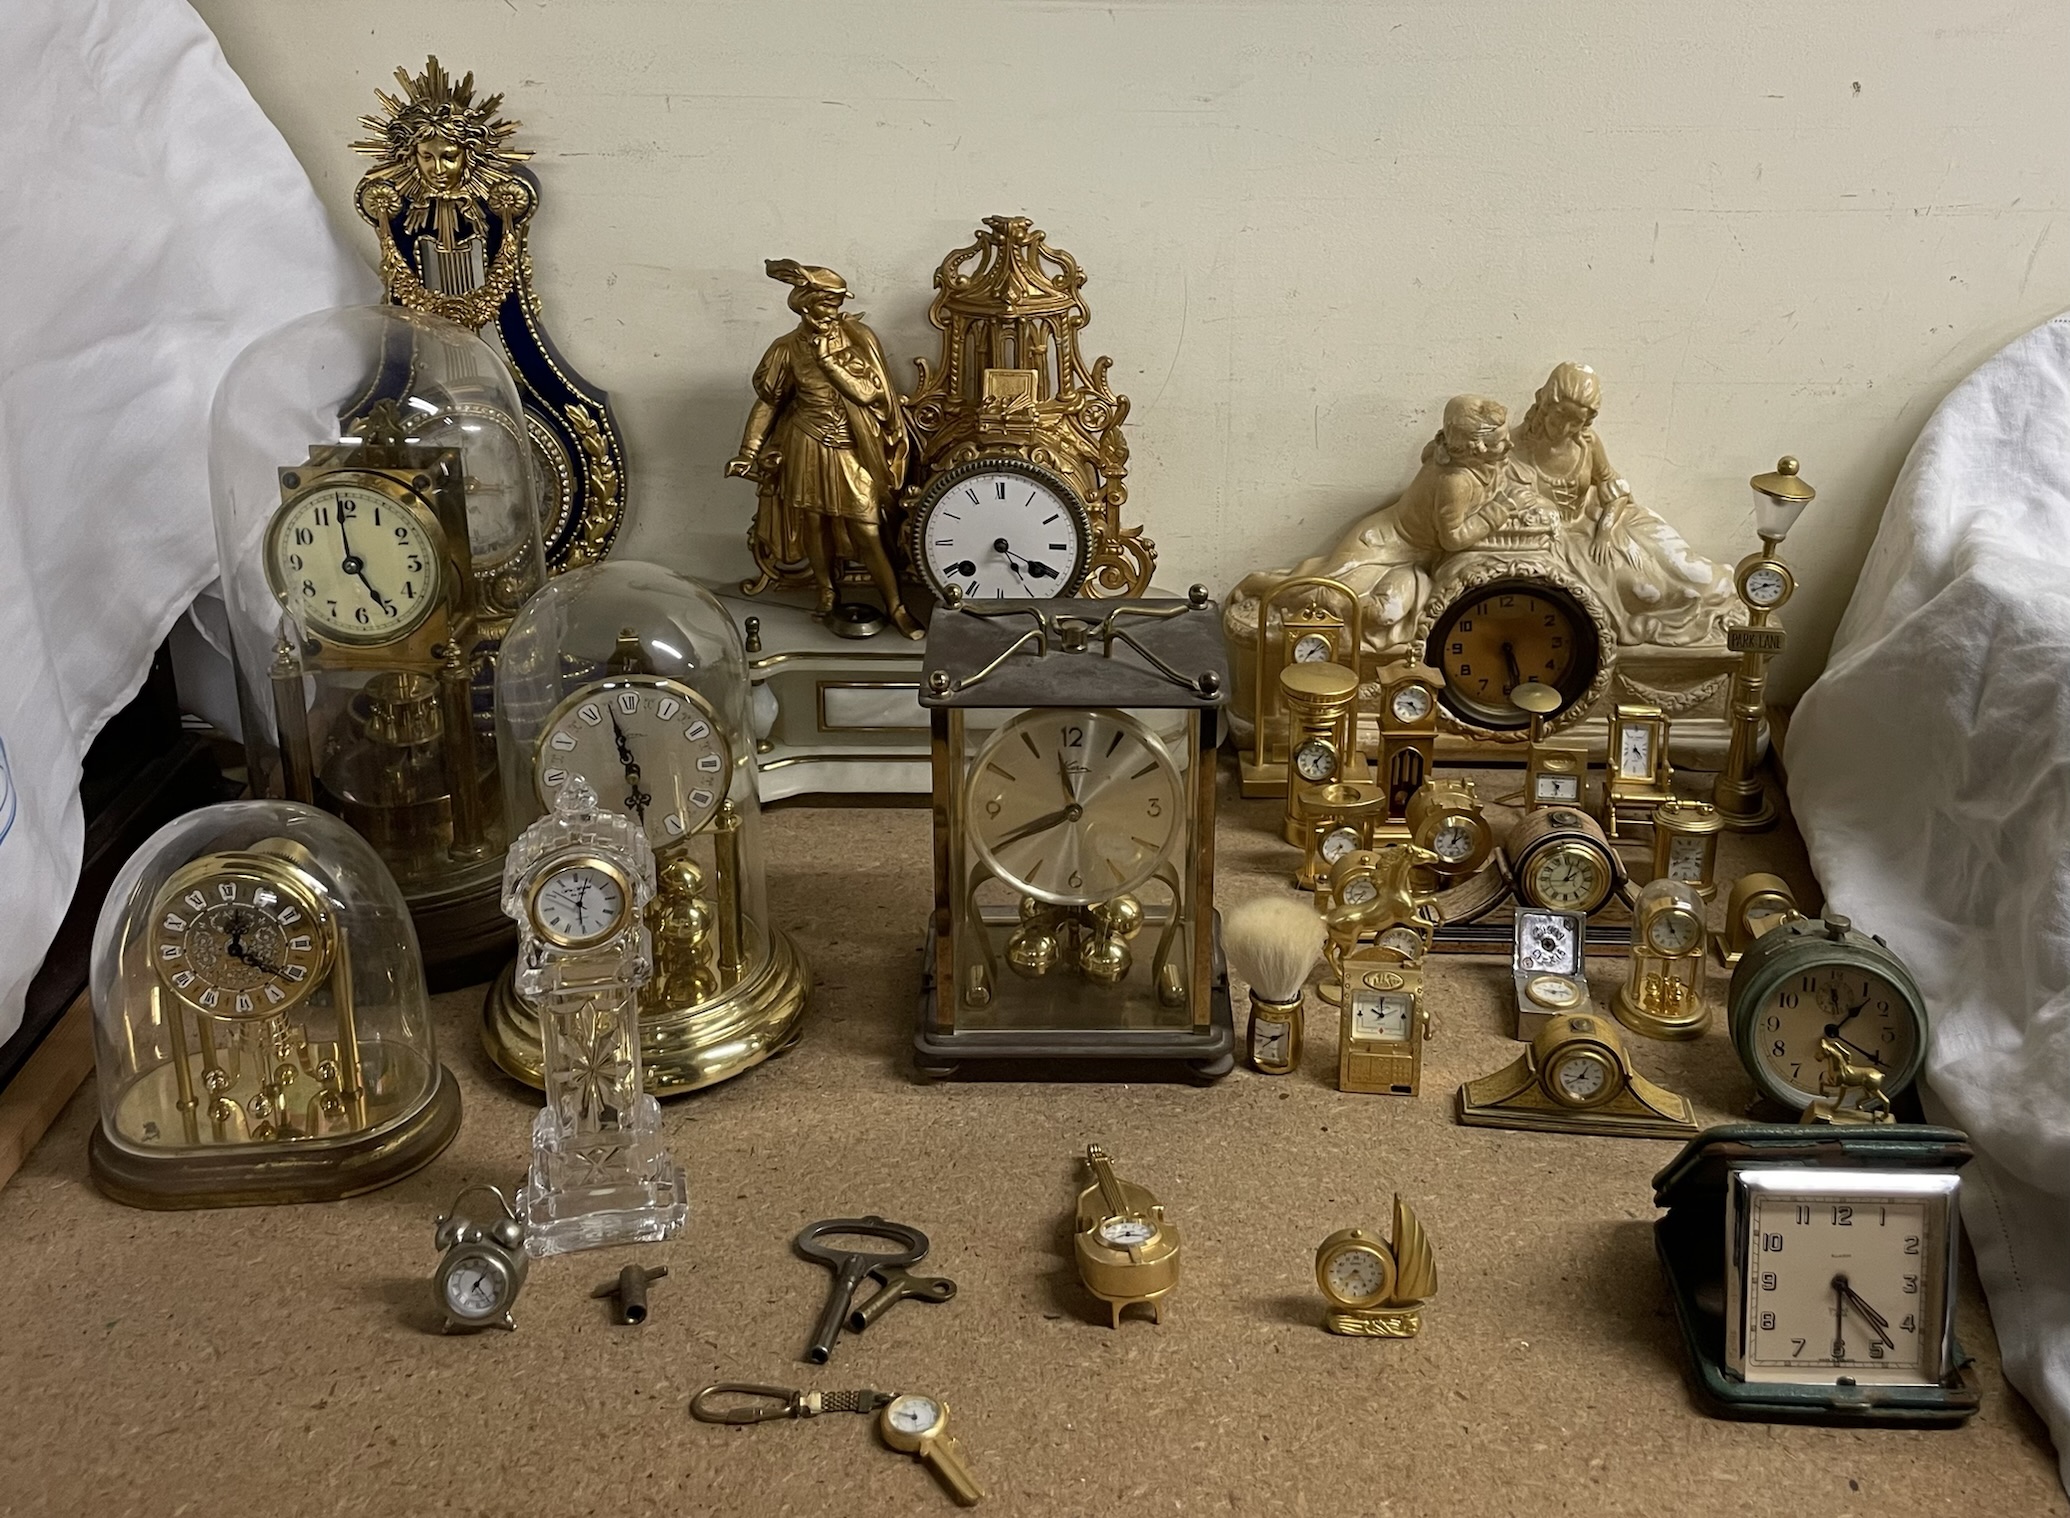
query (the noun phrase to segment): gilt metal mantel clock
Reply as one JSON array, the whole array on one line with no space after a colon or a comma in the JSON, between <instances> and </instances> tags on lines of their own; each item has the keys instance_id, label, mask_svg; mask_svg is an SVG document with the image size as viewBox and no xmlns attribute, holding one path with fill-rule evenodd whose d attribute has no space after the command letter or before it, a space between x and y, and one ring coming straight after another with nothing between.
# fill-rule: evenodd
<instances>
[{"instance_id":1,"label":"gilt metal mantel clock","mask_svg":"<svg viewBox=\"0 0 2070 1518\"><path fill-rule=\"evenodd\" d=\"M920 361L920 387L906 404L917 451L914 479L907 488L907 547L912 571L939 601L951 585L968 598L1143 595L1155 567L1155 547L1140 528L1121 525L1129 451L1121 428L1130 406L1107 382L1111 360L1104 356L1087 365L1079 349L1079 331L1090 321L1081 266L1022 216L991 216L968 244L947 254L937 271L929 321L943 334L939 364Z\"/></svg>"},{"instance_id":2,"label":"gilt metal mantel clock","mask_svg":"<svg viewBox=\"0 0 2070 1518\"><path fill-rule=\"evenodd\" d=\"M1233 1067L1233 1029L1213 910L1215 755L1228 670L1215 607L1197 585L1186 599L1129 600L1098 608L1073 600L967 602L953 594L930 626L922 699L933 719L935 904L929 974L915 1043L923 1072L946 1077L967 1064L1041 1071L1124 1065L1149 1074L1179 1068L1195 1079L1214 1080Z\"/></svg>"},{"instance_id":3,"label":"gilt metal mantel clock","mask_svg":"<svg viewBox=\"0 0 2070 1518\"><path fill-rule=\"evenodd\" d=\"M360 118L369 135L351 146L375 162L356 187L355 206L377 235L381 276L390 302L451 321L479 334L492 327L522 391L525 430L538 479L540 526L548 564L555 571L597 561L608 551L625 516L625 450L608 395L582 377L559 352L544 327L526 240L542 192L524 161L532 155L508 144L520 123L500 117L501 93L476 99L472 73L455 81L433 56L420 76L398 68L399 95L376 91L382 110ZM387 374L380 374L367 403L383 398Z\"/></svg>"}]
</instances>

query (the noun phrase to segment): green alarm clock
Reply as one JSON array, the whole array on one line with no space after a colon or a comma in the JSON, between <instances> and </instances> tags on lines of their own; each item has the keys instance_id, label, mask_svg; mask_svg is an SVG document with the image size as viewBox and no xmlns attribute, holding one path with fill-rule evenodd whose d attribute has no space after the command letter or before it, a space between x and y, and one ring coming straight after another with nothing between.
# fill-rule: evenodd
<instances>
[{"instance_id":1,"label":"green alarm clock","mask_svg":"<svg viewBox=\"0 0 2070 1518\"><path fill-rule=\"evenodd\" d=\"M1763 1095L1800 1113L1819 1101L1838 1101L1872 1113L1911 1086L1923 1068L1929 1041L1929 1022L1923 998L1911 974L1881 938L1857 932L1847 918L1830 914L1790 921L1763 934L1746 949L1732 975L1728 996L1730 1034L1741 1061Z\"/></svg>"}]
</instances>

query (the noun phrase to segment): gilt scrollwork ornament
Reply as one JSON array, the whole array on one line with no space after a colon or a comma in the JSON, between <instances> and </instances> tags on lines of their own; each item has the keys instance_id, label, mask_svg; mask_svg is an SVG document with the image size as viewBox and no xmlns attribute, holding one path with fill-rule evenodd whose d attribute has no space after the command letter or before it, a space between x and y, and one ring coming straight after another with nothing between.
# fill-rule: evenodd
<instances>
[{"instance_id":1,"label":"gilt scrollwork ornament","mask_svg":"<svg viewBox=\"0 0 2070 1518\"><path fill-rule=\"evenodd\" d=\"M381 109L360 118L369 135L350 146L375 161L356 187L355 205L377 235L383 285L390 303L444 318L479 334L492 327L519 383L533 460L547 567L554 572L594 562L607 552L624 518L624 444L606 392L582 378L559 352L543 326L527 241L541 189L525 162L532 154L509 143L521 123L500 116L501 93L476 99L473 74L454 80L433 56L418 76L398 68L399 93L376 92ZM367 403L381 398L379 381Z\"/></svg>"},{"instance_id":2,"label":"gilt scrollwork ornament","mask_svg":"<svg viewBox=\"0 0 2070 1518\"><path fill-rule=\"evenodd\" d=\"M1129 453L1123 426L1131 404L1109 384L1110 357L1085 363L1078 336L1090 319L1081 265L1023 216L990 216L968 244L947 254L936 272L929 321L942 335L939 362L918 361L919 389L907 404L918 462L904 499L911 503L934 476L980 457L1018 456L1070 482L1085 504L1093 529L1083 595L1133 597L1145 594L1156 564L1155 546L1140 527L1122 526Z\"/></svg>"}]
</instances>

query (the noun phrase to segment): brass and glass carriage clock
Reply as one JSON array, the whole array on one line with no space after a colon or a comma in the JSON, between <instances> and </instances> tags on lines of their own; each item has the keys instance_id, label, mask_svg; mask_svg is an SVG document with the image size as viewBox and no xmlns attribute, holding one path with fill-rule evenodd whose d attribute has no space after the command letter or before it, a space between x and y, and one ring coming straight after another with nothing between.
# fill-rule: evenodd
<instances>
[{"instance_id":1,"label":"brass and glass carriage clock","mask_svg":"<svg viewBox=\"0 0 2070 1518\"><path fill-rule=\"evenodd\" d=\"M912 574L940 601L948 589L979 583L986 598L1047 598L1070 595L1140 596L1155 569L1155 545L1138 529L1121 525L1129 450L1121 428L1130 404L1108 386L1108 358L1085 364L1078 335L1089 319L1082 268L1022 216L992 216L975 232L973 244L950 251L936 272L929 320L942 334L940 361L921 364L920 389L905 404L918 451L914 478L906 491L906 541Z\"/></svg>"},{"instance_id":2,"label":"brass and glass carriage clock","mask_svg":"<svg viewBox=\"0 0 2070 1518\"><path fill-rule=\"evenodd\" d=\"M798 1038L811 976L796 947L769 917L754 770L749 681L743 644L723 606L706 589L663 567L634 561L612 561L559 575L528 604L505 640L498 678L506 806L520 823L540 814L571 776L586 779L606 805L635 821L654 853L658 884L645 920L653 936L654 979L640 994L640 1031L647 1090L664 1097L715 1084L789 1047ZM505 973L491 990L485 1009L484 1039L493 1058L511 1075L537 1085L542 1067L538 1022Z\"/></svg>"},{"instance_id":3,"label":"brass and glass carriage clock","mask_svg":"<svg viewBox=\"0 0 2070 1518\"><path fill-rule=\"evenodd\" d=\"M1438 696L1443 679L1435 669L1405 660L1387 666L1380 673L1378 782L1387 789L1389 821L1405 821L1412 799L1431 772L1437 736Z\"/></svg>"},{"instance_id":4,"label":"brass and glass carriage clock","mask_svg":"<svg viewBox=\"0 0 2070 1518\"><path fill-rule=\"evenodd\" d=\"M268 334L241 353L221 382L212 413L211 487L253 792L309 802L341 816L375 847L410 902L434 981L470 979L508 947L510 925L493 906L507 830L497 791L490 670L507 617L544 578L523 420L508 369L477 337L446 322L386 306L319 312Z\"/></svg>"},{"instance_id":5,"label":"brass and glass carriage clock","mask_svg":"<svg viewBox=\"0 0 2070 1518\"><path fill-rule=\"evenodd\" d=\"M1239 775L1242 794L1247 798L1281 794L1286 784L1287 736L1286 715L1278 681L1282 669L1295 663L1334 664L1357 670L1360 665L1363 630L1363 602L1348 586L1325 576L1300 576L1286 580L1261 597L1258 608L1261 629L1247 674L1253 686L1252 705L1259 709L1250 740L1240 752Z\"/></svg>"},{"instance_id":6,"label":"brass and glass carriage clock","mask_svg":"<svg viewBox=\"0 0 2070 1518\"><path fill-rule=\"evenodd\" d=\"M457 1085L438 1063L414 934L395 883L367 844L334 818L303 804L259 799L209 806L170 823L133 855L107 896L96 936L92 969L101 1118L89 1151L94 1180L111 1198L145 1208L178 1208L337 1199L387 1184L430 1162L454 1136L461 1117Z\"/></svg>"},{"instance_id":7,"label":"brass and glass carriage clock","mask_svg":"<svg viewBox=\"0 0 2070 1518\"><path fill-rule=\"evenodd\" d=\"M1651 879L1673 879L1692 886L1705 902L1716 896L1716 850L1723 823L1715 808L1707 802L1683 798L1670 798L1655 810L1652 848Z\"/></svg>"},{"instance_id":8,"label":"brass and glass carriage clock","mask_svg":"<svg viewBox=\"0 0 2070 1518\"><path fill-rule=\"evenodd\" d=\"M1322 663L1290 663L1280 672L1279 683L1287 718L1289 750L1282 836L1297 847L1302 841L1301 793L1308 787L1365 779L1365 765L1355 749L1357 680L1355 673L1344 666Z\"/></svg>"},{"instance_id":9,"label":"brass and glass carriage clock","mask_svg":"<svg viewBox=\"0 0 2070 1518\"><path fill-rule=\"evenodd\" d=\"M916 1047L923 1072L944 1077L967 1065L1042 1070L1101 1063L1186 1069L1195 1079L1215 1079L1233 1067L1233 1029L1226 982L1220 970L1213 911L1214 755L1228 675L1217 609L1201 586L1185 600L1133 600L1099 608L1075 601L947 602L930 626L922 700L933 716L936 903Z\"/></svg>"}]
</instances>

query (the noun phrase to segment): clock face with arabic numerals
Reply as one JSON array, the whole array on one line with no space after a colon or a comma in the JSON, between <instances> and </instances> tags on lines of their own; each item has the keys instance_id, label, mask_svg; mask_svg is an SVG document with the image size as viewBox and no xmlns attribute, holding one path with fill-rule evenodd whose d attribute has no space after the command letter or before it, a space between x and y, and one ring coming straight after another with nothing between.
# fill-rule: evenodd
<instances>
[{"instance_id":1,"label":"clock face with arabic numerals","mask_svg":"<svg viewBox=\"0 0 2070 1518\"><path fill-rule=\"evenodd\" d=\"M1092 534L1087 510L1074 488L1054 472L1016 457L1002 456L973 460L936 477L913 507L908 532L912 563L938 601L951 586L966 599L1052 598L1076 595L1088 570Z\"/></svg>"}]
</instances>

